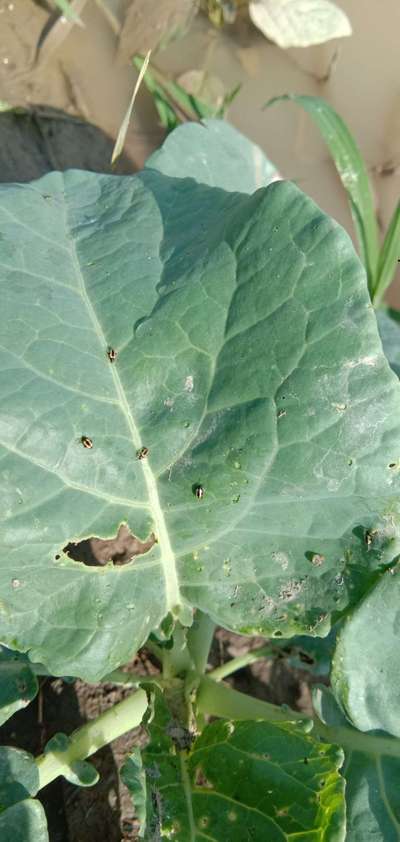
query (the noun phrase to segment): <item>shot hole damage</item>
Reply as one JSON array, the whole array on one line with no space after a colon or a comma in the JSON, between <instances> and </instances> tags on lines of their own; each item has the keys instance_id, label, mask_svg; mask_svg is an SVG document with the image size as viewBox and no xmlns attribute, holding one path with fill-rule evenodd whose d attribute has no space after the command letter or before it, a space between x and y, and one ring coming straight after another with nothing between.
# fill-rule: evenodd
<instances>
[{"instance_id":1,"label":"shot hole damage","mask_svg":"<svg viewBox=\"0 0 400 842\"><path fill-rule=\"evenodd\" d=\"M321 553L317 551L309 551L305 553L307 560L311 562L311 563L314 567L318 567L322 566L325 560L325 556Z\"/></svg>"},{"instance_id":2,"label":"shot hole damage","mask_svg":"<svg viewBox=\"0 0 400 842\"><path fill-rule=\"evenodd\" d=\"M144 541L133 535L126 524L122 524L119 528L115 538L107 539L101 539L94 536L76 543L68 543L62 551L73 560L89 566L104 566L111 562L117 567L128 563L137 556L145 554L158 542L153 533Z\"/></svg>"}]
</instances>

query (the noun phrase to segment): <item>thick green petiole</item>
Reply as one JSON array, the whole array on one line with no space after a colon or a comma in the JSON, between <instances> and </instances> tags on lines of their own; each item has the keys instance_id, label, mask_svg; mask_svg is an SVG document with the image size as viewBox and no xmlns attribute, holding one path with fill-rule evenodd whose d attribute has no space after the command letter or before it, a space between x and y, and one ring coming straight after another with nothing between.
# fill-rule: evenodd
<instances>
[{"instance_id":1,"label":"thick green petiole","mask_svg":"<svg viewBox=\"0 0 400 842\"><path fill-rule=\"evenodd\" d=\"M201 713L219 717L242 720L243 719L262 719L270 721L291 721L298 720L299 724L309 722L309 718L303 714L288 709L284 709L269 703L246 695L233 689L227 685L216 681L206 676L200 682L197 698L197 706Z\"/></svg>"},{"instance_id":2,"label":"thick green petiole","mask_svg":"<svg viewBox=\"0 0 400 842\"><path fill-rule=\"evenodd\" d=\"M77 730L71 735L68 750L61 752L50 751L40 756L36 760L39 776L39 790L70 768L71 764L79 760L83 760L93 754L102 747L128 731L140 725L148 705L147 693L143 690L138 691L108 710L100 716Z\"/></svg>"},{"instance_id":3,"label":"thick green petiole","mask_svg":"<svg viewBox=\"0 0 400 842\"><path fill-rule=\"evenodd\" d=\"M234 658L211 671L208 675L216 681L220 681L235 672L257 661L267 657L272 657L281 655L280 651L268 645L264 646L248 652L243 655Z\"/></svg>"},{"instance_id":4,"label":"thick green petiole","mask_svg":"<svg viewBox=\"0 0 400 842\"><path fill-rule=\"evenodd\" d=\"M215 682L210 677L204 677L200 682L197 699L198 710L205 715L211 715L224 718L241 720L245 719L252 720L257 719L275 722L296 722L313 736L327 743L339 745L346 750L360 752L373 756L400 757L400 740L390 736L362 732L350 726L328 726L322 723L318 717L311 718L289 708L285 709L241 693L222 683Z\"/></svg>"},{"instance_id":5,"label":"thick green petiole","mask_svg":"<svg viewBox=\"0 0 400 842\"><path fill-rule=\"evenodd\" d=\"M190 652L196 670L200 675L204 673L207 667L208 658L216 626L209 616L201 611L197 610L191 627L188 632L187 639L188 648Z\"/></svg>"}]
</instances>

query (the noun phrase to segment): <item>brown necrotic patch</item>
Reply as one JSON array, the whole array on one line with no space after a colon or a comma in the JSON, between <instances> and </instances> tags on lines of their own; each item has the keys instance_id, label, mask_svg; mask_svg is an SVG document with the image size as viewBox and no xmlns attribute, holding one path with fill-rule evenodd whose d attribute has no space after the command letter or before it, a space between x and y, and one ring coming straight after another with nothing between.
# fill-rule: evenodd
<instances>
[{"instance_id":1,"label":"brown necrotic patch","mask_svg":"<svg viewBox=\"0 0 400 842\"><path fill-rule=\"evenodd\" d=\"M147 553L158 540L152 532L146 541L142 541L131 532L126 524L122 524L119 528L115 538L107 539L101 539L94 536L76 543L69 543L62 551L75 561L80 562L88 566L103 566L110 562L117 566L123 565L128 563L137 556Z\"/></svg>"}]
</instances>

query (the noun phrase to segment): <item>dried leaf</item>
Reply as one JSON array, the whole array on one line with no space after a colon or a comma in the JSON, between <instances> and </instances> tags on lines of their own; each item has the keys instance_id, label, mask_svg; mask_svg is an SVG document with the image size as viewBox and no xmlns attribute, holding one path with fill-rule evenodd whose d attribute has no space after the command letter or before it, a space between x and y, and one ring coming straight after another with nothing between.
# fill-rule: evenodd
<instances>
[{"instance_id":1,"label":"dried leaf","mask_svg":"<svg viewBox=\"0 0 400 842\"><path fill-rule=\"evenodd\" d=\"M344 12L333 3L328 0L277 0L250 0L249 9L250 18L256 27L269 39L282 48L297 47L305 47L315 44L320 44L334 38L349 36L352 31L350 23Z\"/></svg>"}]
</instances>

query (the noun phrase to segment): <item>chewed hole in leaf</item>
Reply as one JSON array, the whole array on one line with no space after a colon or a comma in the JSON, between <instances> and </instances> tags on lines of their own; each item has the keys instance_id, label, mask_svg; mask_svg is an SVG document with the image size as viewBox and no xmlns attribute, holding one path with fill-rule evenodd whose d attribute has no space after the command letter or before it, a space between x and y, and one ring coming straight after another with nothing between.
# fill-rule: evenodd
<instances>
[{"instance_id":1,"label":"chewed hole in leaf","mask_svg":"<svg viewBox=\"0 0 400 842\"><path fill-rule=\"evenodd\" d=\"M210 819L208 816L204 815L199 819L199 827L202 829L204 829L208 827L210 820Z\"/></svg>"},{"instance_id":2,"label":"chewed hole in leaf","mask_svg":"<svg viewBox=\"0 0 400 842\"><path fill-rule=\"evenodd\" d=\"M202 768L198 767L195 772L194 779L195 785L198 787L204 788L212 790L214 788L212 783L208 779L205 774Z\"/></svg>"},{"instance_id":3,"label":"chewed hole in leaf","mask_svg":"<svg viewBox=\"0 0 400 842\"><path fill-rule=\"evenodd\" d=\"M155 536L152 532L148 539L143 541L133 535L126 524L122 524L119 528L115 538L107 539L101 539L95 536L76 543L69 543L64 547L63 552L75 561L80 562L88 566L103 566L111 562L117 566L127 564L135 557L149 552L157 541Z\"/></svg>"}]
</instances>

